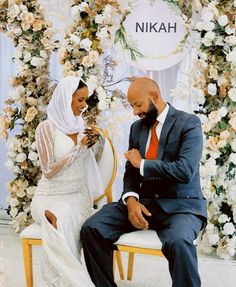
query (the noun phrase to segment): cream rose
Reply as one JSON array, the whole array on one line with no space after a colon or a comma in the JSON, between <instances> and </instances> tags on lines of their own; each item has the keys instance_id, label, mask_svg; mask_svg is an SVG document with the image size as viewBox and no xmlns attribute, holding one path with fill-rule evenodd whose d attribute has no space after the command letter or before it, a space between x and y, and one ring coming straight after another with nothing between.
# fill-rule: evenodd
<instances>
[{"instance_id":1,"label":"cream rose","mask_svg":"<svg viewBox=\"0 0 236 287\"><path fill-rule=\"evenodd\" d=\"M27 111L25 118L26 123L27 122L29 122L33 121L33 120L38 113L38 110L34 107L36 106L31 106L33 107L30 107Z\"/></svg>"}]
</instances>

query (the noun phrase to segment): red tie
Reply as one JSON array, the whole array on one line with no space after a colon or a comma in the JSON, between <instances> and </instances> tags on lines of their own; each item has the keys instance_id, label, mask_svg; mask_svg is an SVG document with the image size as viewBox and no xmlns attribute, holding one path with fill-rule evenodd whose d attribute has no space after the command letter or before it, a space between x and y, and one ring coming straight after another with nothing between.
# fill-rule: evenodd
<instances>
[{"instance_id":1,"label":"red tie","mask_svg":"<svg viewBox=\"0 0 236 287\"><path fill-rule=\"evenodd\" d=\"M151 128L151 137L148 149L146 155L146 159L156 159L158 151L158 138L156 132L156 127L158 123L158 121L156 121Z\"/></svg>"}]
</instances>

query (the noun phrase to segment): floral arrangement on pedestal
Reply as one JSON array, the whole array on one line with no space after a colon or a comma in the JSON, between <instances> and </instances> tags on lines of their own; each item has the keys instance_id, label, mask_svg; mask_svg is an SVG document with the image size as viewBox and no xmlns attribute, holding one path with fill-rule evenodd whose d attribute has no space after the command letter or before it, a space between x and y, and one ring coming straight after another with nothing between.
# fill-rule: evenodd
<instances>
[{"instance_id":1,"label":"floral arrangement on pedestal","mask_svg":"<svg viewBox=\"0 0 236 287\"><path fill-rule=\"evenodd\" d=\"M201 176L203 192L208 201L208 206L209 222L203 234L202 239L199 243L199 248L208 253L215 251L217 255L223 258L233 258L236 254L236 143L236 23L235 19L236 15L236 1L202 1L202 6L200 13L200 20L196 23L195 28L200 34L198 57L192 69L193 76L192 81L195 92L201 100L198 113L203 123L203 130L205 137L205 145L201 168Z\"/></svg>"},{"instance_id":2,"label":"floral arrangement on pedestal","mask_svg":"<svg viewBox=\"0 0 236 287\"><path fill-rule=\"evenodd\" d=\"M4 17L1 13L1 26L12 40L15 47L15 54L13 59L18 69L18 73L16 77L12 78L10 82L12 89L10 93L4 109L5 114L1 116L0 120L1 124L1 135L7 139L8 153L8 159L5 165L14 173L15 178L7 184L9 195L8 199L9 207L9 212L13 219L12 223L16 233L31 222L29 206L41 173L38 160L38 155L36 151L35 136L36 125L45 118L45 108L51 94L49 82L49 57L54 44L51 38L52 37L51 24L44 20L42 8L36 0L31 1L23 0L13 0L8 2L9 7L5 12ZM9 132L14 128L16 135L8 138ZM2 0L0 8L6 3Z\"/></svg>"},{"instance_id":3,"label":"floral arrangement on pedestal","mask_svg":"<svg viewBox=\"0 0 236 287\"><path fill-rule=\"evenodd\" d=\"M102 72L101 57L104 53L106 49L111 47L114 42L115 32L119 29L122 22L126 16L130 13L132 1L124 1L108 0L104 1L98 0L94 1L88 0L87 1L73 0L72 3L72 9L73 21L66 34L64 44L59 50L59 59L64 69L64 75L75 75L81 77L86 80L91 94L88 101L88 107L87 111L84 115L88 123L96 123L98 115L102 111L108 110L112 108L117 108L120 104L119 98L122 95L116 92L113 93L104 88L104 75Z\"/></svg>"}]
</instances>

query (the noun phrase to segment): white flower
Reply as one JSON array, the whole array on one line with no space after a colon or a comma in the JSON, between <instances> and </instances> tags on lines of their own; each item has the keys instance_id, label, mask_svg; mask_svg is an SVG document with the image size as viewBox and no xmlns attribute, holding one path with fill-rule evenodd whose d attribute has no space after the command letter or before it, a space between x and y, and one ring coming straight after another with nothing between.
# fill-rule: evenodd
<instances>
[{"instance_id":1,"label":"white flower","mask_svg":"<svg viewBox=\"0 0 236 287\"><path fill-rule=\"evenodd\" d=\"M36 152L30 151L28 155L28 159L32 161L34 161L38 159L38 154Z\"/></svg>"},{"instance_id":2,"label":"white flower","mask_svg":"<svg viewBox=\"0 0 236 287\"><path fill-rule=\"evenodd\" d=\"M29 52L25 52L24 55L24 60L23 60L25 63L30 61L31 59L31 53Z\"/></svg>"},{"instance_id":3,"label":"white flower","mask_svg":"<svg viewBox=\"0 0 236 287\"><path fill-rule=\"evenodd\" d=\"M31 60L31 65L35 66L37 68L41 68L46 64L44 59L40 57L36 57L34 56Z\"/></svg>"},{"instance_id":4,"label":"white flower","mask_svg":"<svg viewBox=\"0 0 236 287\"><path fill-rule=\"evenodd\" d=\"M98 99L101 100L105 100L106 98L106 93L104 89L100 86L96 89L96 91L98 95Z\"/></svg>"},{"instance_id":5,"label":"white flower","mask_svg":"<svg viewBox=\"0 0 236 287\"><path fill-rule=\"evenodd\" d=\"M18 211L19 210L15 207L12 207L10 211L10 215L13 217L15 217L17 215Z\"/></svg>"},{"instance_id":6,"label":"white flower","mask_svg":"<svg viewBox=\"0 0 236 287\"><path fill-rule=\"evenodd\" d=\"M236 102L236 88L231 88L228 93L228 95L232 101Z\"/></svg>"},{"instance_id":7,"label":"white flower","mask_svg":"<svg viewBox=\"0 0 236 287\"><path fill-rule=\"evenodd\" d=\"M216 84L211 83L209 84L208 85L208 92L209 94L214 96L214 94L215 96L217 92L217 88Z\"/></svg>"},{"instance_id":8,"label":"white flower","mask_svg":"<svg viewBox=\"0 0 236 287\"><path fill-rule=\"evenodd\" d=\"M236 152L236 138L234 138L231 143L231 147L234 152Z\"/></svg>"},{"instance_id":9,"label":"white flower","mask_svg":"<svg viewBox=\"0 0 236 287\"><path fill-rule=\"evenodd\" d=\"M82 2L78 7L79 10L81 11L85 11L89 9L88 3L84 2Z\"/></svg>"},{"instance_id":10,"label":"white flower","mask_svg":"<svg viewBox=\"0 0 236 287\"><path fill-rule=\"evenodd\" d=\"M231 44L229 45L234 45L235 47L236 43L236 36L232 35L233 36L228 36L225 38L225 42Z\"/></svg>"},{"instance_id":11,"label":"white flower","mask_svg":"<svg viewBox=\"0 0 236 287\"><path fill-rule=\"evenodd\" d=\"M225 32L229 35L236 33L235 32L235 28L231 28L231 26L229 25L225 28Z\"/></svg>"},{"instance_id":12,"label":"white flower","mask_svg":"<svg viewBox=\"0 0 236 287\"><path fill-rule=\"evenodd\" d=\"M22 189L18 189L16 192L16 196L22 198L26 195L25 191Z\"/></svg>"},{"instance_id":13,"label":"white flower","mask_svg":"<svg viewBox=\"0 0 236 287\"><path fill-rule=\"evenodd\" d=\"M98 80L96 76L92 75L91 75L87 81L86 83L89 91L89 95L93 94L94 90L98 87Z\"/></svg>"},{"instance_id":14,"label":"white flower","mask_svg":"<svg viewBox=\"0 0 236 287\"><path fill-rule=\"evenodd\" d=\"M77 5L75 5L71 7L71 10L72 16L76 16L80 11L79 6Z\"/></svg>"},{"instance_id":15,"label":"white flower","mask_svg":"<svg viewBox=\"0 0 236 287\"><path fill-rule=\"evenodd\" d=\"M20 163L25 161L27 157L25 153L19 153L16 157L16 162Z\"/></svg>"},{"instance_id":16,"label":"white flower","mask_svg":"<svg viewBox=\"0 0 236 287\"><path fill-rule=\"evenodd\" d=\"M200 1L201 0L193 0L192 3L193 9L198 12L202 9L202 5Z\"/></svg>"},{"instance_id":17,"label":"white flower","mask_svg":"<svg viewBox=\"0 0 236 287\"><path fill-rule=\"evenodd\" d=\"M14 29L14 33L16 36L20 36L22 33L22 29L19 27L15 27Z\"/></svg>"},{"instance_id":18,"label":"white flower","mask_svg":"<svg viewBox=\"0 0 236 287\"><path fill-rule=\"evenodd\" d=\"M92 41L88 38L83 39L80 43L80 48L85 49L87 51L89 51L92 44Z\"/></svg>"},{"instance_id":19,"label":"white flower","mask_svg":"<svg viewBox=\"0 0 236 287\"><path fill-rule=\"evenodd\" d=\"M210 31L206 33L204 37L205 38L212 41L213 40L215 39L215 32Z\"/></svg>"},{"instance_id":20,"label":"white flower","mask_svg":"<svg viewBox=\"0 0 236 287\"><path fill-rule=\"evenodd\" d=\"M33 196L35 192L36 188L36 186L29 186L26 190L26 191L29 196Z\"/></svg>"},{"instance_id":21,"label":"white flower","mask_svg":"<svg viewBox=\"0 0 236 287\"><path fill-rule=\"evenodd\" d=\"M30 146L33 151L36 151L37 149L37 145L35 140L31 145L32 146Z\"/></svg>"},{"instance_id":22,"label":"white flower","mask_svg":"<svg viewBox=\"0 0 236 287\"><path fill-rule=\"evenodd\" d=\"M98 104L98 109L101 111L103 111L107 109L108 107L107 102L104 100L100 100Z\"/></svg>"},{"instance_id":23,"label":"white flower","mask_svg":"<svg viewBox=\"0 0 236 287\"><path fill-rule=\"evenodd\" d=\"M225 214L221 214L218 219L218 222L221 223L225 223L229 221L231 219Z\"/></svg>"},{"instance_id":24,"label":"white flower","mask_svg":"<svg viewBox=\"0 0 236 287\"><path fill-rule=\"evenodd\" d=\"M220 239L218 234L209 234L208 237L209 242L211 245L215 245L219 240Z\"/></svg>"},{"instance_id":25,"label":"white flower","mask_svg":"<svg viewBox=\"0 0 236 287\"><path fill-rule=\"evenodd\" d=\"M40 52L40 56L45 59L49 58L48 57L48 54L44 51L46 50L41 50Z\"/></svg>"},{"instance_id":26,"label":"white flower","mask_svg":"<svg viewBox=\"0 0 236 287\"><path fill-rule=\"evenodd\" d=\"M100 24L102 24L104 20L104 18L102 14L97 14L95 18L95 23Z\"/></svg>"},{"instance_id":27,"label":"white flower","mask_svg":"<svg viewBox=\"0 0 236 287\"><path fill-rule=\"evenodd\" d=\"M222 15L218 17L218 22L221 27L222 25L222 27L227 25L228 23L228 17L226 15Z\"/></svg>"},{"instance_id":28,"label":"white flower","mask_svg":"<svg viewBox=\"0 0 236 287\"><path fill-rule=\"evenodd\" d=\"M236 116L235 116L231 117L231 119L229 121L229 123L234 130L236 131Z\"/></svg>"},{"instance_id":29,"label":"white flower","mask_svg":"<svg viewBox=\"0 0 236 287\"><path fill-rule=\"evenodd\" d=\"M236 153L231 153L229 159L229 161L233 163L235 166L236 164Z\"/></svg>"},{"instance_id":30,"label":"white flower","mask_svg":"<svg viewBox=\"0 0 236 287\"><path fill-rule=\"evenodd\" d=\"M215 38L215 33L211 31L207 32L202 40L203 44L208 47L212 45L212 42Z\"/></svg>"},{"instance_id":31,"label":"white flower","mask_svg":"<svg viewBox=\"0 0 236 287\"><path fill-rule=\"evenodd\" d=\"M228 113L228 111L226 107L224 106L222 106L218 111L218 115L221 117L225 117Z\"/></svg>"},{"instance_id":32,"label":"white flower","mask_svg":"<svg viewBox=\"0 0 236 287\"><path fill-rule=\"evenodd\" d=\"M223 230L224 234L229 235L233 235L235 231L235 227L234 227L233 223L229 222L225 224L223 228Z\"/></svg>"},{"instance_id":33,"label":"white flower","mask_svg":"<svg viewBox=\"0 0 236 287\"><path fill-rule=\"evenodd\" d=\"M77 36L75 34L71 34L70 36L70 40L77 45L79 45L81 41L81 39Z\"/></svg>"},{"instance_id":34,"label":"white flower","mask_svg":"<svg viewBox=\"0 0 236 287\"><path fill-rule=\"evenodd\" d=\"M8 202L10 206L18 206L19 204L19 202L17 198L14 198L12 197L8 199Z\"/></svg>"},{"instance_id":35,"label":"white flower","mask_svg":"<svg viewBox=\"0 0 236 287\"><path fill-rule=\"evenodd\" d=\"M201 17L204 22L208 22L212 21L214 17L213 13L209 12L205 12L207 13L204 13Z\"/></svg>"},{"instance_id":36,"label":"white flower","mask_svg":"<svg viewBox=\"0 0 236 287\"><path fill-rule=\"evenodd\" d=\"M208 22L204 23L204 30L208 31L212 31L215 27L215 24L211 22Z\"/></svg>"},{"instance_id":37,"label":"white flower","mask_svg":"<svg viewBox=\"0 0 236 287\"><path fill-rule=\"evenodd\" d=\"M232 62L235 66L236 64L236 48L234 48L231 52L227 54L226 58L228 62Z\"/></svg>"},{"instance_id":38,"label":"white flower","mask_svg":"<svg viewBox=\"0 0 236 287\"><path fill-rule=\"evenodd\" d=\"M20 12L20 9L18 5L14 4L15 5L11 5L9 8L8 16L11 18L13 18L17 17Z\"/></svg>"},{"instance_id":39,"label":"white flower","mask_svg":"<svg viewBox=\"0 0 236 287\"><path fill-rule=\"evenodd\" d=\"M225 130L221 132L220 135L220 139L223 140L227 140L230 135L230 132L227 130Z\"/></svg>"},{"instance_id":40,"label":"white flower","mask_svg":"<svg viewBox=\"0 0 236 287\"><path fill-rule=\"evenodd\" d=\"M195 30L202 31L204 30L204 22L197 22L195 28L197 29Z\"/></svg>"}]
</instances>

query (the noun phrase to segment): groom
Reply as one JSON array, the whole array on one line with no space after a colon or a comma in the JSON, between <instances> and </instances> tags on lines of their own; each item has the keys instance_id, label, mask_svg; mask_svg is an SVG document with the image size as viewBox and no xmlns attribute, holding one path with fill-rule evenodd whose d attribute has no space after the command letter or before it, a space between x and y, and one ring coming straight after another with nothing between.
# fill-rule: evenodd
<instances>
[{"instance_id":1,"label":"groom","mask_svg":"<svg viewBox=\"0 0 236 287\"><path fill-rule=\"evenodd\" d=\"M201 124L198 118L194 115L179 111L163 101L158 85L152 80L145 77L133 79L128 90L128 100L134 112L140 119L132 124L129 139L129 150L124 154L127 160L124 178L124 189L120 200L106 205L85 222L81 232L87 269L96 287L109 287L116 286L113 275L113 257L114 243L124 233L140 229L154 229L162 242L162 250L169 263L169 269L174 287L199 287L201 283L198 271L196 248L193 242L204 225L207 218L206 203L201 191L199 175L199 163L202 152L202 137Z\"/></svg>"}]
</instances>

